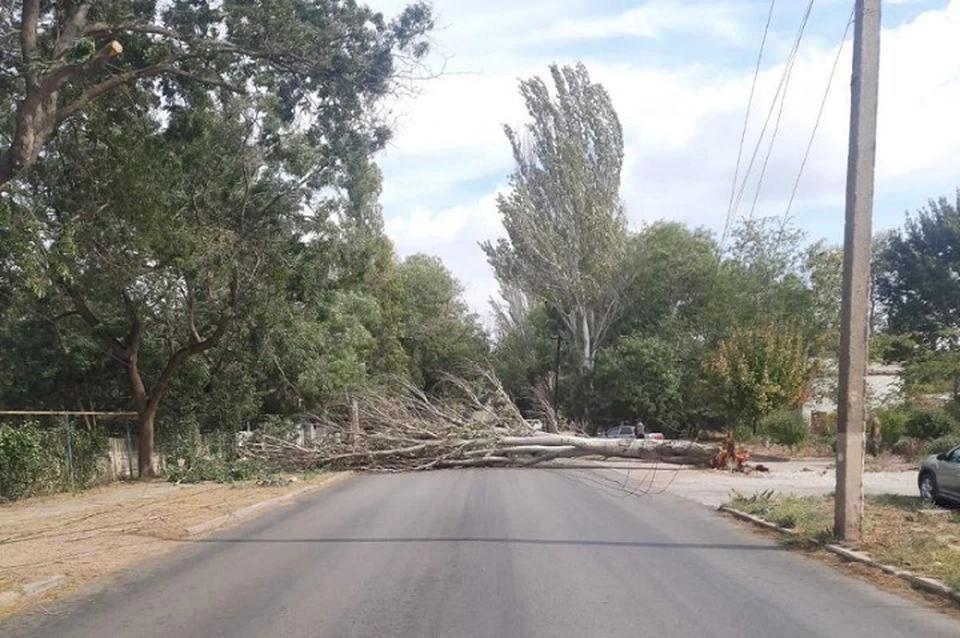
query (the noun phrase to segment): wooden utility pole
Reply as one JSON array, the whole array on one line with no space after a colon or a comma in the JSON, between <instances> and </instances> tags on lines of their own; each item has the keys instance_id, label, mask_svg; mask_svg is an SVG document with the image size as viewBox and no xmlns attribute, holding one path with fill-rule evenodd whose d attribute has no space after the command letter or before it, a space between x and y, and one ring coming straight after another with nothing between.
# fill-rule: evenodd
<instances>
[{"instance_id":1,"label":"wooden utility pole","mask_svg":"<svg viewBox=\"0 0 960 638\"><path fill-rule=\"evenodd\" d=\"M839 376L839 394L834 533L839 539L856 542L860 538L863 512L862 480L864 457L866 407L866 371L868 359L868 323L872 210L873 206L878 96L879 55L881 21L881 0L856 0L851 98L851 111L846 192Z\"/></svg>"}]
</instances>

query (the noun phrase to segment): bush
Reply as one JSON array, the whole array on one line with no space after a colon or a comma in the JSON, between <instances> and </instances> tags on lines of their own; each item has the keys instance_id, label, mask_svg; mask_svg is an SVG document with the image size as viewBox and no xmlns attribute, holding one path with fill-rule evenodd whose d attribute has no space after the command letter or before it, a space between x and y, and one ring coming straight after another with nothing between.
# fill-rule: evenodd
<instances>
[{"instance_id":1,"label":"bush","mask_svg":"<svg viewBox=\"0 0 960 638\"><path fill-rule=\"evenodd\" d=\"M942 409L919 409L911 412L905 423L905 433L908 437L924 440L934 440L952 433L957 429L957 422Z\"/></svg>"},{"instance_id":2,"label":"bush","mask_svg":"<svg viewBox=\"0 0 960 638\"><path fill-rule=\"evenodd\" d=\"M892 447L904 434L906 430L906 424L910 416L909 410L902 406L883 408L876 411L876 416L880 423L881 438L883 446L888 449Z\"/></svg>"},{"instance_id":3,"label":"bush","mask_svg":"<svg viewBox=\"0 0 960 638\"><path fill-rule=\"evenodd\" d=\"M65 433L63 427L43 428L32 421L18 426L0 425L0 500L13 500L29 496L91 485L99 475L98 461L106 452L106 436L100 432L92 432L79 428L71 428L72 463L68 464Z\"/></svg>"},{"instance_id":4,"label":"bush","mask_svg":"<svg viewBox=\"0 0 960 638\"><path fill-rule=\"evenodd\" d=\"M775 442L782 445L793 446L803 443L807 438L809 431L802 414L797 411L779 411L770 414L763 418L760 424L760 430Z\"/></svg>"},{"instance_id":5,"label":"bush","mask_svg":"<svg viewBox=\"0 0 960 638\"><path fill-rule=\"evenodd\" d=\"M758 434L754 433L751 427L743 425L738 425L733 428L734 435L734 439L737 443L744 444L748 444L757 443L759 439Z\"/></svg>"},{"instance_id":6,"label":"bush","mask_svg":"<svg viewBox=\"0 0 960 638\"><path fill-rule=\"evenodd\" d=\"M42 486L52 478L50 470L53 463L47 447L44 432L31 423L22 427L15 427L7 425L0 426L0 500L14 500L43 490Z\"/></svg>"},{"instance_id":7,"label":"bush","mask_svg":"<svg viewBox=\"0 0 960 638\"><path fill-rule=\"evenodd\" d=\"M179 483L196 483L206 481L221 483L229 483L237 481L245 481L261 478L265 473L265 468L261 462L251 459L245 459L229 460L221 456L213 455L189 459L181 465L173 464L167 466L166 475L169 481Z\"/></svg>"},{"instance_id":8,"label":"bush","mask_svg":"<svg viewBox=\"0 0 960 638\"><path fill-rule=\"evenodd\" d=\"M949 450L956 446L960 445L960 434L952 434L929 441L922 446L921 457L925 457L932 454L938 454Z\"/></svg>"}]
</instances>

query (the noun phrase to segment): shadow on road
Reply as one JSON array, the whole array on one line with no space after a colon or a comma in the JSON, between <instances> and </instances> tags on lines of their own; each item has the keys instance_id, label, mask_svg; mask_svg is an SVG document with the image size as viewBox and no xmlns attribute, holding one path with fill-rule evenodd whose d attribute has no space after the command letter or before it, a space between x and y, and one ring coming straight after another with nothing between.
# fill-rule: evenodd
<instances>
[{"instance_id":1,"label":"shadow on road","mask_svg":"<svg viewBox=\"0 0 960 638\"><path fill-rule=\"evenodd\" d=\"M644 541L618 541L563 539L495 538L471 537L414 537L408 538L374 537L369 538L215 538L197 539L191 542L198 543L281 544L285 543L346 544L412 544L435 543L472 543L518 545L542 545L616 547L626 547L683 550L697 549L742 551L747 550L782 551L786 548L776 545L742 544L686 543Z\"/></svg>"}]
</instances>

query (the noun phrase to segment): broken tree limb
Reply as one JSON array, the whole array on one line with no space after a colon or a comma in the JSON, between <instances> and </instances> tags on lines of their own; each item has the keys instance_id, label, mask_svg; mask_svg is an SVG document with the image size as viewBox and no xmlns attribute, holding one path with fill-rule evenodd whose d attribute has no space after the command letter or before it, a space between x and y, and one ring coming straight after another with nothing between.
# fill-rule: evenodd
<instances>
[{"instance_id":1,"label":"broken tree limb","mask_svg":"<svg viewBox=\"0 0 960 638\"><path fill-rule=\"evenodd\" d=\"M464 467L528 467L557 459L587 456L625 458L664 463L706 467L716 462L719 448L686 441L667 441L602 439L569 434L545 434L532 430L492 374L482 374L470 382L452 377L446 381L446 391L442 399L430 398L419 389L408 386L405 393L388 395L370 391L349 396L342 406L332 406L327 415L301 415L300 419L308 419L316 438L307 445L264 434L255 435L244 446L240 453L282 470L308 470L335 469L369 471L425 470Z\"/></svg>"},{"instance_id":2,"label":"broken tree limb","mask_svg":"<svg viewBox=\"0 0 960 638\"><path fill-rule=\"evenodd\" d=\"M666 441L622 439L606 439L559 435L540 435L529 437L504 437L500 443L509 450L509 446L565 446L574 448L578 454L572 453L569 456L586 455L627 458L687 465L709 465L718 448L687 441Z\"/></svg>"}]
</instances>

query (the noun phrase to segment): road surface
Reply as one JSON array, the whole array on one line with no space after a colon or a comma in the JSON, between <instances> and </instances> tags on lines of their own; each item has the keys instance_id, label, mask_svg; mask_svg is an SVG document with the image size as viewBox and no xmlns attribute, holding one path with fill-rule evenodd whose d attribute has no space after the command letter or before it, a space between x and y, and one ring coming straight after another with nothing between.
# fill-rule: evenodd
<instances>
[{"instance_id":1,"label":"road surface","mask_svg":"<svg viewBox=\"0 0 960 638\"><path fill-rule=\"evenodd\" d=\"M194 543L146 568L129 573L88 596L2 621L0 636L47 637L230 637L483 638L655 636L738 637L959 636L960 623L857 581L801 555L786 550L695 503L668 494L642 496L620 489L618 473L583 469L458 471L357 477L240 528Z\"/></svg>"}]
</instances>

